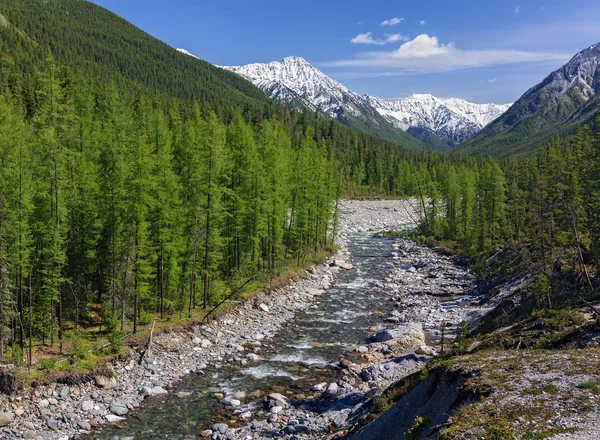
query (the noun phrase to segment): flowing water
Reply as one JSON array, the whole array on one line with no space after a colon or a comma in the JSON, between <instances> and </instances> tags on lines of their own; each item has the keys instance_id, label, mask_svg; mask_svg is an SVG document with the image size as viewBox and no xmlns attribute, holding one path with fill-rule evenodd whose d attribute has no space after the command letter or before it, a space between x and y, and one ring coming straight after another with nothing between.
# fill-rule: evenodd
<instances>
[{"instance_id":1,"label":"flowing water","mask_svg":"<svg viewBox=\"0 0 600 440\"><path fill-rule=\"evenodd\" d=\"M384 280L394 260L390 258L393 241L374 237L370 232L350 237L348 247L351 252L354 269L340 273L331 288L311 308L296 313L293 319L277 334L268 341L268 346L259 353L262 359L242 368L231 366L207 367L203 376L194 374L185 377L165 396L147 399L140 410L118 426L107 427L89 437L95 439L131 438L156 439L200 439L200 432L219 420L231 424L232 414L214 395L217 391L227 395L240 391L248 394L257 390L264 392L298 393L308 390L313 384L334 381L340 373L333 367L342 355L350 355L353 349L364 344L368 336L367 328L381 324L381 319L375 315L375 311L386 313L394 308L385 292L371 287ZM241 409L245 411L260 406L262 399L258 398L253 401L245 401Z\"/></svg>"}]
</instances>

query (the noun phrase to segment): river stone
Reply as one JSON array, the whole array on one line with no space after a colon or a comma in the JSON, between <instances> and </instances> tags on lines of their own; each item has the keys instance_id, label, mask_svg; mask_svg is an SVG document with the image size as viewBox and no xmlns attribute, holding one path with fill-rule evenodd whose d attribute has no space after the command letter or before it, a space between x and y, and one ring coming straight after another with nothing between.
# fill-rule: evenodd
<instances>
[{"instance_id":1,"label":"river stone","mask_svg":"<svg viewBox=\"0 0 600 440\"><path fill-rule=\"evenodd\" d=\"M330 383L325 393L330 396L334 396L338 394L339 388L337 384L338 383L333 382L331 383Z\"/></svg>"},{"instance_id":2,"label":"river stone","mask_svg":"<svg viewBox=\"0 0 600 440\"><path fill-rule=\"evenodd\" d=\"M84 400L81 404L81 409L84 411L88 411L94 408L94 402L93 402L90 400Z\"/></svg>"},{"instance_id":3,"label":"river stone","mask_svg":"<svg viewBox=\"0 0 600 440\"><path fill-rule=\"evenodd\" d=\"M290 406L290 402L288 398L279 393L271 393L265 398L265 402L267 407L271 408L275 406L280 406L284 408Z\"/></svg>"},{"instance_id":4,"label":"river stone","mask_svg":"<svg viewBox=\"0 0 600 440\"><path fill-rule=\"evenodd\" d=\"M10 424L13 419L13 413L9 412L0 411L0 427L4 427Z\"/></svg>"},{"instance_id":5,"label":"river stone","mask_svg":"<svg viewBox=\"0 0 600 440\"><path fill-rule=\"evenodd\" d=\"M334 260L334 266L336 266L346 270L350 270L353 269L353 265L342 260Z\"/></svg>"},{"instance_id":6,"label":"river stone","mask_svg":"<svg viewBox=\"0 0 600 440\"><path fill-rule=\"evenodd\" d=\"M375 342L382 342L393 341L398 345L405 347L418 347L426 345L425 340L425 336L422 325L421 323L406 323L402 325L386 329L376 334L372 337Z\"/></svg>"},{"instance_id":7,"label":"river stone","mask_svg":"<svg viewBox=\"0 0 600 440\"><path fill-rule=\"evenodd\" d=\"M205 430L204 430L199 434L204 438L208 438L212 436L213 435L213 431L209 429Z\"/></svg>"},{"instance_id":8,"label":"river stone","mask_svg":"<svg viewBox=\"0 0 600 440\"><path fill-rule=\"evenodd\" d=\"M212 342L207 339L203 339L200 344L202 348L208 348L212 346Z\"/></svg>"},{"instance_id":9,"label":"river stone","mask_svg":"<svg viewBox=\"0 0 600 440\"><path fill-rule=\"evenodd\" d=\"M259 360L259 356L254 353L250 353L246 355L246 359L247 359L254 362Z\"/></svg>"},{"instance_id":10,"label":"river stone","mask_svg":"<svg viewBox=\"0 0 600 440\"><path fill-rule=\"evenodd\" d=\"M263 311L267 313L269 312L269 307L263 303L261 303L260 305L259 303L259 308Z\"/></svg>"},{"instance_id":11,"label":"river stone","mask_svg":"<svg viewBox=\"0 0 600 440\"><path fill-rule=\"evenodd\" d=\"M65 398L68 396L69 392L70 391L68 386L64 385L65 386L60 387L58 391L59 397L64 399Z\"/></svg>"},{"instance_id":12,"label":"river stone","mask_svg":"<svg viewBox=\"0 0 600 440\"><path fill-rule=\"evenodd\" d=\"M126 418L111 414L108 414L104 416L106 420L110 423L114 423L125 420L125 419Z\"/></svg>"},{"instance_id":13,"label":"river stone","mask_svg":"<svg viewBox=\"0 0 600 440\"><path fill-rule=\"evenodd\" d=\"M214 425L213 424L212 430L213 432L217 432L221 434L224 434L228 429L228 425L223 423L218 423Z\"/></svg>"},{"instance_id":14,"label":"river stone","mask_svg":"<svg viewBox=\"0 0 600 440\"><path fill-rule=\"evenodd\" d=\"M25 413L25 411L21 406L14 411L15 416L20 417Z\"/></svg>"},{"instance_id":15,"label":"river stone","mask_svg":"<svg viewBox=\"0 0 600 440\"><path fill-rule=\"evenodd\" d=\"M91 425L86 421L80 421L78 424L78 426L82 429L86 431L90 431L91 429Z\"/></svg>"},{"instance_id":16,"label":"river stone","mask_svg":"<svg viewBox=\"0 0 600 440\"><path fill-rule=\"evenodd\" d=\"M419 357L413 354L410 354L401 356L389 361L382 362L366 367L361 373L361 378L366 381L384 382L388 383L395 382L409 375L421 370L425 365L427 358L423 357Z\"/></svg>"},{"instance_id":17,"label":"river stone","mask_svg":"<svg viewBox=\"0 0 600 440\"><path fill-rule=\"evenodd\" d=\"M112 389L113 388L117 385L117 381L115 377L110 377L110 378L103 376L96 376L95 381L96 386L100 388L108 389Z\"/></svg>"},{"instance_id":18,"label":"river stone","mask_svg":"<svg viewBox=\"0 0 600 440\"><path fill-rule=\"evenodd\" d=\"M120 401L115 401L111 403L109 408L112 413L118 416L122 416L127 414L128 410L127 406L124 402Z\"/></svg>"}]
</instances>

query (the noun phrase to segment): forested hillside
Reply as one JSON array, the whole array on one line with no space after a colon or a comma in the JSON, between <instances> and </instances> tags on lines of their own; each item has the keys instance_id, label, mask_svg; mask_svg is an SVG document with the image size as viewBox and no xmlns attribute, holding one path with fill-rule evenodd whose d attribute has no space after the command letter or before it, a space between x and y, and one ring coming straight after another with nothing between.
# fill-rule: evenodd
<instances>
[{"instance_id":1,"label":"forested hillside","mask_svg":"<svg viewBox=\"0 0 600 440\"><path fill-rule=\"evenodd\" d=\"M341 195L408 194L417 192L416 174L443 160L437 155L422 156L307 113L293 112L272 102L244 79L179 53L92 3L75 1L1 1L0 132L0 351L11 345L14 361L20 363L22 350L36 344L59 347L87 325L107 333L114 350L124 332L135 331L159 317L190 315L196 307L211 307L249 278L263 282L331 247L336 227L335 200Z\"/></svg>"},{"instance_id":2,"label":"forested hillside","mask_svg":"<svg viewBox=\"0 0 600 440\"><path fill-rule=\"evenodd\" d=\"M576 302L583 295L593 292L600 258L600 128L593 132L587 125L579 128L575 136L561 139L557 137L528 158L514 157L501 161L489 159L465 166L450 165L443 172L439 182L429 184L427 193L431 198L423 203L425 215L421 227L423 233L451 243L476 261L479 269L485 272L497 252L507 253L510 263L502 269L516 274L532 271L536 273L541 307L552 308L552 297L562 297L570 285L578 287L578 297L569 299Z\"/></svg>"}]
</instances>

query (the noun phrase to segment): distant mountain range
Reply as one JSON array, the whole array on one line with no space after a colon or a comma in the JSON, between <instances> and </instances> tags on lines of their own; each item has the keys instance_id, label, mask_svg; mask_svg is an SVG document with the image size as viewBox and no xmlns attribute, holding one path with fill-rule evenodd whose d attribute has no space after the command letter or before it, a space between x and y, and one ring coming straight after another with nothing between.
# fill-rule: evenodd
<instances>
[{"instance_id":1,"label":"distant mountain range","mask_svg":"<svg viewBox=\"0 0 600 440\"><path fill-rule=\"evenodd\" d=\"M264 64L258 63L241 66L224 66L223 68L239 74L248 79L274 99L284 101L295 107L302 107L320 111L349 125L356 119L369 126L385 126L382 120L387 121L398 132L405 131L437 149L448 149L474 135L509 108L511 104L474 104L458 98L443 99L428 95L414 95L398 100L387 100L374 96L357 94L338 82L329 77L300 57L287 57L282 60Z\"/></svg>"},{"instance_id":2,"label":"distant mountain range","mask_svg":"<svg viewBox=\"0 0 600 440\"><path fill-rule=\"evenodd\" d=\"M324 74L301 57L288 57L276 62L223 67L248 79L274 99L284 101L295 107L317 110L348 125L398 142L412 148L427 146L443 151L453 148L457 151L476 156L489 155L504 158L516 154L526 154L546 143L555 135L570 135L581 124L593 124L600 102L600 43L579 52L565 65L551 74L539 84L531 88L515 104L475 104L458 98L440 98L427 94L417 94L401 99L391 100L369 95L360 95Z\"/></svg>"},{"instance_id":3,"label":"distant mountain range","mask_svg":"<svg viewBox=\"0 0 600 440\"><path fill-rule=\"evenodd\" d=\"M474 137L458 146L456 150L473 155L490 155L502 157L534 151L537 147L546 143L554 136L572 134L578 125L586 123L593 123L600 103L600 44L595 44L577 54L564 66L552 73L539 84L528 90L509 110Z\"/></svg>"}]
</instances>

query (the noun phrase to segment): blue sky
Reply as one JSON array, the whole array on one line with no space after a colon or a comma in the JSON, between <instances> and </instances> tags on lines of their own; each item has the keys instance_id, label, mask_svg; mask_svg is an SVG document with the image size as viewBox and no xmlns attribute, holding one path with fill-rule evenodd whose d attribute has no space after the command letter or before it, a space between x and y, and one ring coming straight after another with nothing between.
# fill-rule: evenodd
<instances>
[{"instance_id":1,"label":"blue sky","mask_svg":"<svg viewBox=\"0 0 600 440\"><path fill-rule=\"evenodd\" d=\"M458 97L481 103L514 101L529 88L566 62L577 52L600 41L600 2L596 0L535 0L527 1L485 0L391 1L369 0L253 0L93 0L98 4L111 10L147 32L174 47L181 47L210 62L221 65L236 65L277 60L290 55L302 56L327 74L359 93L375 94L385 98L399 98L414 93L429 93L442 97Z\"/></svg>"}]
</instances>

